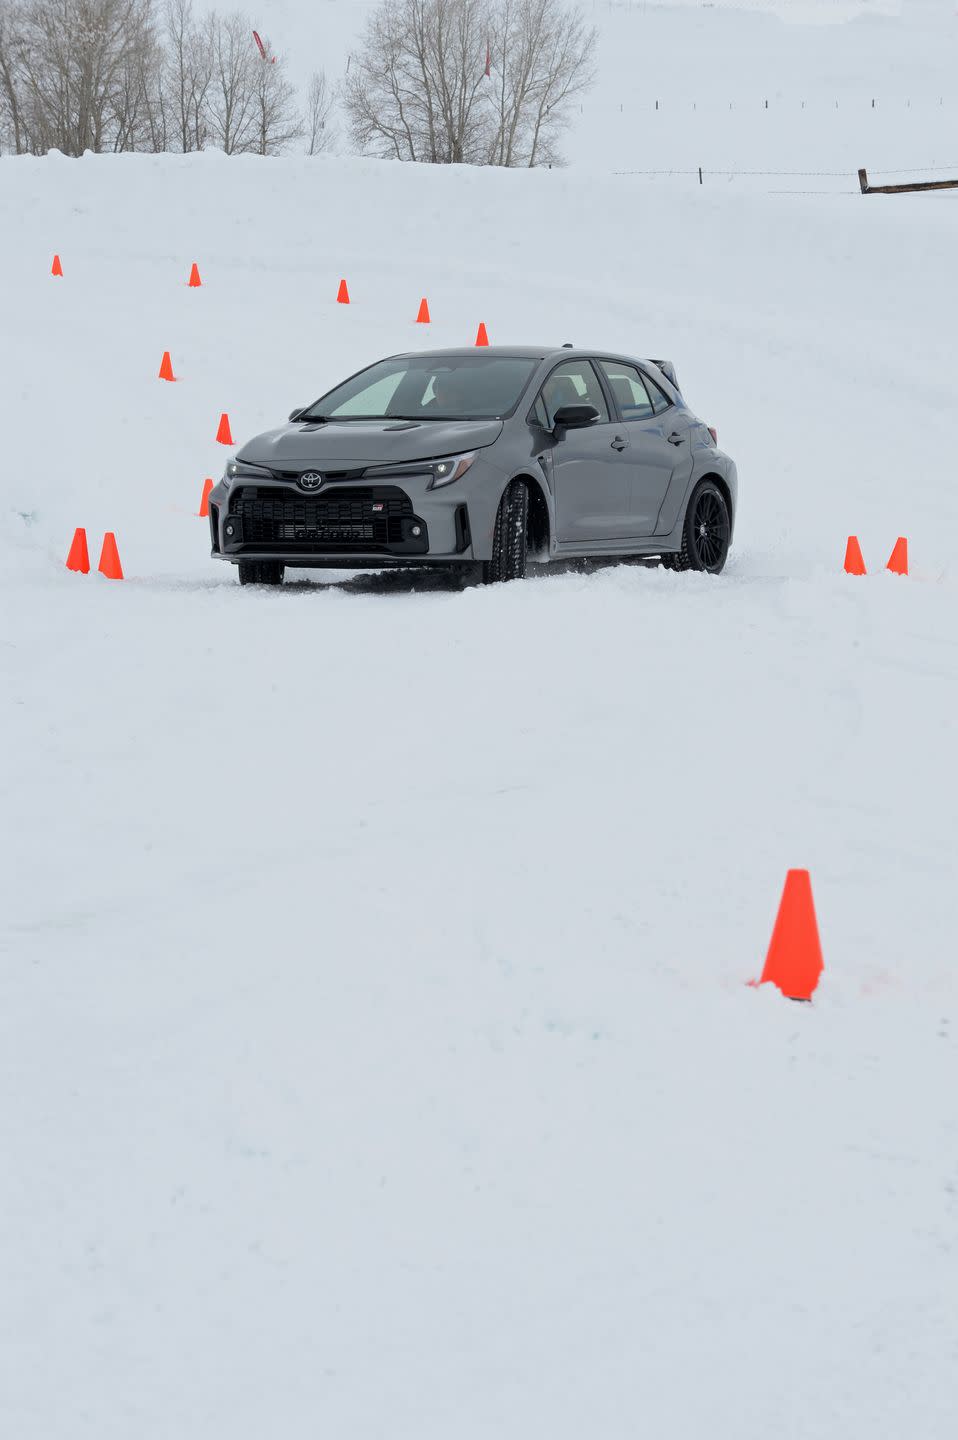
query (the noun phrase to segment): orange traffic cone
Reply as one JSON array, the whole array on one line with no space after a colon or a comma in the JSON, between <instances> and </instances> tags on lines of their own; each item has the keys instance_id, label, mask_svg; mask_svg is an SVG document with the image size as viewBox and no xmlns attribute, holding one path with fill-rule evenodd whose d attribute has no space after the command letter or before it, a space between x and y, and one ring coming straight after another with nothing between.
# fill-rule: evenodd
<instances>
[{"instance_id":1,"label":"orange traffic cone","mask_svg":"<svg viewBox=\"0 0 958 1440\"><path fill-rule=\"evenodd\" d=\"M417 316L416 323L421 324L430 324L430 316L427 299L424 297L421 301Z\"/></svg>"},{"instance_id":2,"label":"orange traffic cone","mask_svg":"<svg viewBox=\"0 0 958 1440\"><path fill-rule=\"evenodd\" d=\"M51 275L55 277L63 277L63 272L59 254L54 254L51 270Z\"/></svg>"},{"instance_id":3,"label":"orange traffic cone","mask_svg":"<svg viewBox=\"0 0 958 1440\"><path fill-rule=\"evenodd\" d=\"M908 576L908 543L906 537L899 537L888 560L886 568L893 573Z\"/></svg>"},{"instance_id":4,"label":"orange traffic cone","mask_svg":"<svg viewBox=\"0 0 958 1440\"><path fill-rule=\"evenodd\" d=\"M844 564L845 573L856 576L863 576L867 573L860 545L856 535L848 536Z\"/></svg>"},{"instance_id":5,"label":"orange traffic cone","mask_svg":"<svg viewBox=\"0 0 958 1440\"><path fill-rule=\"evenodd\" d=\"M224 412L221 416L216 437L217 442L227 445L233 445L233 440L231 432L228 414Z\"/></svg>"},{"instance_id":6,"label":"orange traffic cone","mask_svg":"<svg viewBox=\"0 0 958 1440\"><path fill-rule=\"evenodd\" d=\"M163 354L158 376L162 380L173 382L176 378L173 372L170 353L166 350Z\"/></svg>"},{"instance_id":7,"label":"orange traffic cone","mask_svg":"<svg viewBox=\"0 0 958 1440\"><path fill-rule=\"evenodd\" d=\"M197 264L193 262L188 282L189 288L196 288L201 286L201 280Z\"/></svg>"},{"instance_id":8,"label":"orange traffic cone","mask_svg":"<svg viewBox=\"0 0 958 1440\"><path fill-rule=\"evenodd\" d=\"M346 279L341 279L339 286L337 297L337 302L341 304L350 304L349 294Z\"/></svg>"},{"instance_id":9,"label":"orange traffic cone","mask_svg":"<svg viewBox=\"0 0 958 1440\"><path fill-rule=\"evenodd\" d=\"M480 322L475 343L476 346L489 346L489 341L486 326L484 322Z\"/></svg>"},{"instance_id":10,"label":"orange traffic cone","mask_svg":"<svg viewBox=\"0 0 958 1440\"><path fill-rule=\"evenodd\" d=\"M207 477L204 482L200 506L198 513L199 518L206 518L209 514L209 497L214 485L212 478Z\"/></svg>"},{"instance_id":11,"label":"orange traffic cone","mask_svg":"<svg viewBox=\"0 0 958 1440\"><path fill-rule=\"evenodd\" d=\"M98 569L106 578L120 580L124 579L114 532L107 532L104 537Z\"/></svg>"},{"instance_id":12,"label":"orange traffic cone","mask_svg":"<svg viewBox=\"0 0 958 1440\"><path fill-rule=\"evenodd\" d=\"M789 870L786 879L762 975L759 984L774 983L786 997L797 1000L811 1000L824 967L809 873L805 870Z\"/></svg>"},{"instance_id":13,"label":"orange traffic cone","mask_svg":"<svg viewBox=\"0 0 958 1440\"><path fill-rule=\"evenodd\" d=\"M86 532L84 528L78 527L75 532L66 563L66 569L88 575L90 568Z\"/></svg>"}]
</instances>

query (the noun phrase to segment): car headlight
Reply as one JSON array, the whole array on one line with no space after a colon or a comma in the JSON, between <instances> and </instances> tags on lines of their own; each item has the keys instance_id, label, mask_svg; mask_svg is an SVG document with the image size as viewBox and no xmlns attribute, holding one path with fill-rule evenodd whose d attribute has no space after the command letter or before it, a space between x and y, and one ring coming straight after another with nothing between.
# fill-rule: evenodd
<instances>
[{"instance_id":1,"label":"car headlight","mask_svg":"<svg viewBox=\"0 0 958 1440\"><path fill-rule=\"evenodd\" d=\"M251 464L234 457L226 463L222 482L227 489L236 478L267 479L272 478L271 470Z\"/></svg>"},{"instance_id":2,"label":"car headlight","mask_svg":"<svg viewBox=\"0 0 958 1440\"><path fill-rule=\"evenodd\" d=\"M477 459L477 451L441 458L441 459L406 462L367 468L364 473L365 478L385 478L426 475L430 477L429 488L438 488L453 483L462 477Z\"/></svg>"},{"instance_id":3,"label":"car headlight","mask_svg":"<svg viewBox=\"0 0 958 1440\"><path fill-rule=\"evenodd\" d=\"M453 483L463 476L473 464L476 458L476 451L433 462L430 466L433 476L430 488L438 488Z\"/></svg>"}]
</instances>

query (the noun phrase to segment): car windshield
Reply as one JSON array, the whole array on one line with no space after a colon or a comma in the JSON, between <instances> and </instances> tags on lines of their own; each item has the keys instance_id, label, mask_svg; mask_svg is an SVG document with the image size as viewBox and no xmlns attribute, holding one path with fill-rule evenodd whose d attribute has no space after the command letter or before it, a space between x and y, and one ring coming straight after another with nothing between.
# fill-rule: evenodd
<instances>
[{"instance_id":1,"label":"car windshield","mask_svg":"<svg viewBox=\"0 0 958 1440\"><path fill-rule=\"evenodd\" d=\"M300 418L353 419L461 420L502 418L515 407L538 361L531 358L489 355L439 356L418 355L388 359L367 368L320 399Z\"/></svg>"}]
</instances>

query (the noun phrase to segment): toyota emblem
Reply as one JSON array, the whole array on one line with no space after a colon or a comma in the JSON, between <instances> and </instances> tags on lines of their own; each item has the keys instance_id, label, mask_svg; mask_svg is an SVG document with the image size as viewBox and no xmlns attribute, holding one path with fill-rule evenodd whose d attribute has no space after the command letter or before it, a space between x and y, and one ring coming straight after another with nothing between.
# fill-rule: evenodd
<instances>
[{"instance_id":1,"label":"toyota emblem","mask_svg":"<svg viewBox=\"0 0 958 1440\"><path fill-rule=\"evenodd\" d=\"M300 475L298 481L299 486L304 490L315 491L323 484L323 476L317 472L309 471Z\"/></svg>"}]
</instances>

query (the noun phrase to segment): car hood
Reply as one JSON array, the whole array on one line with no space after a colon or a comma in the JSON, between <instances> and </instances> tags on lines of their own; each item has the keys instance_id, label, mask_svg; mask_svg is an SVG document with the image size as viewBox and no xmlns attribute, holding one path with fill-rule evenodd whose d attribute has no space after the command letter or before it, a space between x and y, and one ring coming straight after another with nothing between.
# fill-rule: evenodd
<instances>
[{"instance_id":1,"label":"car hood","mask_svg":"<svg viewBox=\"0 0 958 1440\"><path fill-rule=\"evenodd\" d=\"M340 469L395 463L399 464L451 455L491 445L501 434L503 426L501 420L406 422L387 420L342 422L330 421L320 425L295 423L262 433L243 445L237 453L239 458L249 463L278 469L317 465Z\"/></svg>"}]
</instances>

